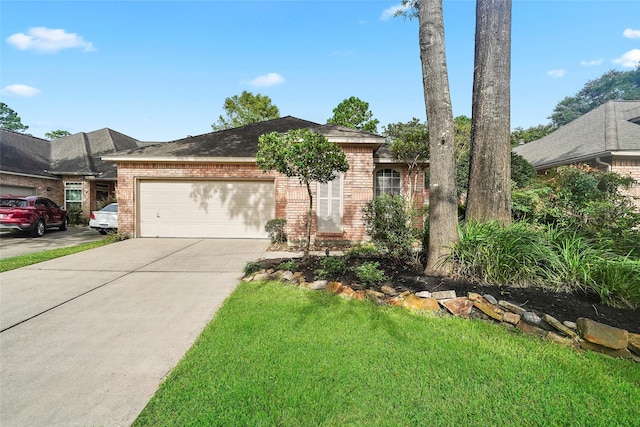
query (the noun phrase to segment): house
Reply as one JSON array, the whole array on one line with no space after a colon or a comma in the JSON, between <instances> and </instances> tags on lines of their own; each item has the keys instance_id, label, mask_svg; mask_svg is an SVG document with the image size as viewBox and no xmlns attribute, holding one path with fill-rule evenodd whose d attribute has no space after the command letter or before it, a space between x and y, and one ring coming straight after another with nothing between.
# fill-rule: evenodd
<instances>
[{"instance_id":1,"label":"house","mask_svg":"<svg viewBox=\"0 0 640 427\"><path fill-rule=\"evenodd\" d=\"M101 160L102 155L151 144L141 142L113 130L106 128L92 132L75 134L50 141L23 134L0 129L0 194L29 195L45 196L68 209L81 209L83 216L88 217L91 210L95 210L97 206L114 198L117 173L115 164Z\"/></svg>"},{"instance_id":2,"label":"house","mask_svg":"<svg viewBox=\"0 0 640 427\"><path fill-rule=\"evenodd\" d=\"M512 151L522 156L540 172L559 166L586 163L593 167L604 169L634 178L638 184L628 190L630 196L634 198L636 204L640 210L640 101L609 101L542 138L533 142L515 147Z\"/></svg>"},{"instance_id":3,"label":"house","mask_svg":"<svg viewBox=\"0 0 640 427\"><path fill-rule=\"evenodd\" d=\"M350 165L349 170L328 184L312 183L314 220L312 226L312 242L359 242L366 239L362 208L379 193L400 194L410 183L406 166L390 158L388 152L379 149L386 143L383 136L330 124L323 125L289 116L230 129L186 138L159 145L132 149L102 157L104 161L114 161L118 169L117 197L119 205L119 230L135 237L266 238L265 225L270 219L287 219L286 231L291 244L304 239L306 219L309 203L306 187L296 178L289 178L274 171L264 172L257 167L255 159L260 135L305 128L323 135L343 149ZM415 200L420 206L423 202L424 194L421 190ZM422 183L424 178L422 169L417 180Z\"/></svg>"}]
</instances>

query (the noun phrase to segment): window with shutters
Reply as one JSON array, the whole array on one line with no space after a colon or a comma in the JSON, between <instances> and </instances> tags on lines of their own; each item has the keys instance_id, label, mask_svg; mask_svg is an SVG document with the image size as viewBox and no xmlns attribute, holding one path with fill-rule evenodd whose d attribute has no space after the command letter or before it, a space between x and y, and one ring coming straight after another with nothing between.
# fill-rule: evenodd
<instances>
[{"instance_id":1,"label":"window with shutters","mask_svg":"<svg viewBox=\"0 0 640 427\"><path fill-rule=\"evenodd\" d=\"M317 183L317 214L318 224L317 231L326 233L337 232L342 232L342 173L335 179L325 184L321 183Z\"/></svg>"}]
</instances>

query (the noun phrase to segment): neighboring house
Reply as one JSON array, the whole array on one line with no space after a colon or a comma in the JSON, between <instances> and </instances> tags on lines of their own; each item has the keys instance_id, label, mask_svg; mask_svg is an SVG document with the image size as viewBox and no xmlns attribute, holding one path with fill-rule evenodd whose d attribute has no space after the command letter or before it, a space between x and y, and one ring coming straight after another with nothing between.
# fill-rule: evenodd
<instances>
[{"instance_id":1,"label":"neighboring house","mask_svg":"<svg viewBox=\"0 0 640 427\"><path fill-rule=\"evenodd\" d=\"M376 154L386 141L383 136L330 124L322 125L289 116L282 118L182 139L155 146L140 148L105 156L103 160L116 162L118 171L117 197L119 205L119 231L138 237L185 237L266 238L266 221L278 218L287 220L286 230L291 245L304 238L304 228L309 202L306 187L296 178L289 178L274 171L264 172L257 167L255 159L260 135L275 131L286 132L293 129L308 128L342 147L349 162L349 170L328 184L312 183L314 220L312 226L312 240L317 243L356 242L366 240L362 209L378 193L400 194L410 182L405 166L392 160L387 153ZM424 193L422 184L416 202L422 206ZM419 171L418 182L424 183L423 171Z\"/></svg>"},{"instance_id":2,"label":"neighboring house","mask_svg":"<svg viewBox=\"0 0 640 427\"><path fill-rule=\"evenodd\" d=\"M538 172L563 165L586 163L593 167L604 169L634 178L637 184L629 190L629 195L634 198L636 204L640 209L640 101L609 101L540 139L514 148L512 151L522 156L533 165Z\"/></svg>"},{"instance_id":3,"label":"neighboring house","mask_svg":"<svg viewBox=\"0 0 640 427\"><path fill-rule=\"evenodd\" d=\"M91 210L95 210L97 205L112 200L115 196L115 187L117 176L115 164L100 160L103 155L150 144L140 142L132 138L107 128L87 133L79 133L50 141L23 134L0 129L0 194L29 195L45 196L67 209L81 208L84 216L88 217Z\"/></svg>"}]
</instances>

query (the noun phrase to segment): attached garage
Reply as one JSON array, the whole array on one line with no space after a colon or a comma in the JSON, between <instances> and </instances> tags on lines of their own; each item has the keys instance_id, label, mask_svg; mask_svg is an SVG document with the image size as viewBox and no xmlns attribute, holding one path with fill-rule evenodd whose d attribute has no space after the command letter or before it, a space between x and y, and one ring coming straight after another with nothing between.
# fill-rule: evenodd
<instances>
[{"instance_id":1,"label":"attached garage","mask_svg":"<svg viewBox=\"0 0 640 427\"><path fill-rule=\"evenodd\" d=\"M265 228L267 221L275 218L275 189L273 181L245 180L155 180L146 179L138 181L138 237L212 238L268 238Z\"/></svg>"}]
</instances>

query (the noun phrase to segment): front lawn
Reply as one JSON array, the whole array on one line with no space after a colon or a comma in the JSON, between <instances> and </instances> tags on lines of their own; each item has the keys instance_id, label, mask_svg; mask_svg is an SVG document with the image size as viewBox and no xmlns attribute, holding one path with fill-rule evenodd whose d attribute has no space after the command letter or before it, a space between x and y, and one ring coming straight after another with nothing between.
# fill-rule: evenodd
<instances>
[{"instance_id":1,"label":"front lawn","mask_svg":"<svg viewBox=\"0 0 640 427\"><path fill-rule=\"evenodd\" d=\"M163 384L136 421L134 426L275 426L320 426L525 425L529 426L582 425L638 426L640 418L640 366L629 361L617 360L592 353L582 353L485 322L417 315L398 308L376 306L367 302L349 301L325 292L305 290L273 282L242 283L226 301L191 349Z\"/></svg>"}]
</instances>

